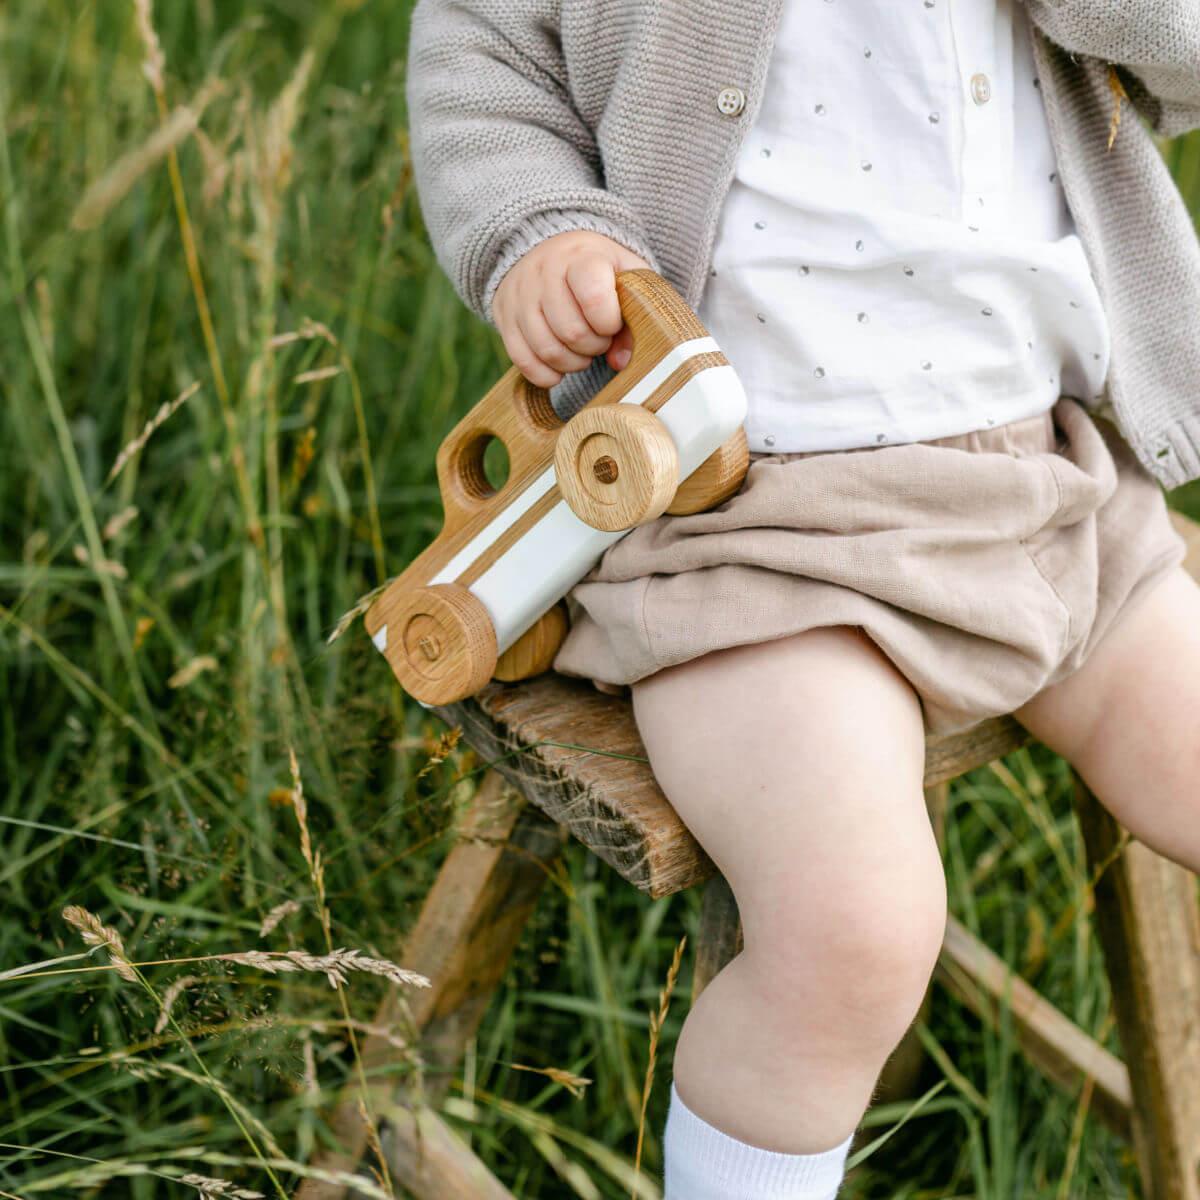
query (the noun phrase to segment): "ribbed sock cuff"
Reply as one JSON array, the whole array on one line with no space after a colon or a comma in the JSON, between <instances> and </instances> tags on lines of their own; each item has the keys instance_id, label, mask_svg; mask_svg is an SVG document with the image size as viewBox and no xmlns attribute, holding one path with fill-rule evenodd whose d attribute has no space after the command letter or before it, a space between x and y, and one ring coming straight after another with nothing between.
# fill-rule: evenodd
<instances>
[{"instance_id":1,"label":"ribbed sock cuff","mask_svg":"<svg viewBox=\"0 0 1200 1200\"><path fill-rule=\"evenodd\" d=\"M734 1138L704 1121L684 1104L672 1082L664 1143L666 1184L664 1200L833 1200L842 1180L853 1133L842 1143L819 1154L803 1155L779 1153L755 1147Z\"/></svg>"}]
</instances>

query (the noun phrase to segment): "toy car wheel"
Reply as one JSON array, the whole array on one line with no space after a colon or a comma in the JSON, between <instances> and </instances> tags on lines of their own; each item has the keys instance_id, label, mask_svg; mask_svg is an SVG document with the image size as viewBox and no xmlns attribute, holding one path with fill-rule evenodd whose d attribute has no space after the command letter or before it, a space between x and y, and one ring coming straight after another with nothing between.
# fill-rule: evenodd
<instances>
[{"instance_id":1,"label":"toy car wheel","mask_svg":"<svg viewBox=\"0 0 1200 1200\"><path fill-rule=\"evenodd\" d=\"M483 603L465 587L454 582L418 588L399 597L396 606L386 613L387 641L384 652L403 688L426 705L455 703L477 692L491 679L497 663L497 642L491 619Z\"/></svg>"},{"instance_id":2,"label":"toy car wheel","mask_svg":"<svg viewBox=\"0 0 1200 1200\"><path fill-rule=\"evenodd\" d=\"M744 428L740 428L681 483L667 510L671 515L688 515L709 510L722 503L738 491L747 473L749 462L749 447Z\"/></svg>"},{"instance_id":3,"label":"toy car wheel","mask_svg":"<svg viewBox=\"0 0 1200 1200\"><path fill-rule=\"evenodd\" d=\"M554 458L557 481L562 495L576 516L593 528L611 532L622 531L657 518L665 512L674 495L679 481L678 454L669 430L653 412L639 405L615 403L582 409L559 433Z\"/></svg>"},{"instance_id":4,"label":"toy car wheel","mask_svg":"<svg viewBox=\"0 0 1200 1200\"><path fill-rule=\"evenodd\" d=\"M501 655L492 676L500 682L514 682L530 678L550 670L552 663L568 632L569 623L566 609L561 600L546 611L520 638Z\"/></svg>"}]
</instances>

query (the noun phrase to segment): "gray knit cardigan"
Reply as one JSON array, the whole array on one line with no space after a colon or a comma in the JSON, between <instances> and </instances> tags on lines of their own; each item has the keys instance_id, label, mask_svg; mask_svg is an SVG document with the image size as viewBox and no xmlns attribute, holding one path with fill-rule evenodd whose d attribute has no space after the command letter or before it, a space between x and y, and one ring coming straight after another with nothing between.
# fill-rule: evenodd
<instances>
[{"instance_id":1,"label":"gray knit cardigan","mask_svg":"<svg viewBox=\"0 0 1200 1200\"><path fill-rule=\"evenodd\" d=\"M495 288L517 259L546 237L574 228L599 231L642 256L696 308L708 277L715 232L742 138L756 115L784 0L419 0L412 23L407 82L412 155L420 202L437 258L467 306L489 323ZM1169 136L1200 126L1200 0L1026 0L1036 61L1063 187L1108 316L1113 350L1103 405L1147 469L1169 488L1200 476L1200 243L1151 133ZM602 356L552 389L552 402L563 417L572 414L612 375ZM1126 110L1111 151L1106 149L1115 99L1110 63L1141 118ZM718 109L717 95L728 86L742 90L746 105L732 116ZM949 0L887 0L925 6Z\"/></svg>"}]
</instances>

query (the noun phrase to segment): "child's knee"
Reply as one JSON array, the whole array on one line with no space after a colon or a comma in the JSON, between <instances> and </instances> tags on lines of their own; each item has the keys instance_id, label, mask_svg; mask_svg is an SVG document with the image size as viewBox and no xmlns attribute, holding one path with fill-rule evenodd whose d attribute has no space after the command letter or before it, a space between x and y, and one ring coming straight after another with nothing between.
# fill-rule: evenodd
<instances>
[{"instance_id":1,"label":"child's knee","mask_svg":"<svg viewBox=\"0 0 1200 1200\"><path fill-rule=\"evenodd\" d=\"M875 1046L886 1055L903 1036L919 1009L943 943L946 919L946 889L941 864L914 864L913 871L891 871L882 891L876 887L858 887L848 878L842 894L822 897L805 896L803 910L779 908L773 921L746 920L745 943L758 988L802 1038L818 1037L829 1045Z\"/></svg>"}]
</instances>

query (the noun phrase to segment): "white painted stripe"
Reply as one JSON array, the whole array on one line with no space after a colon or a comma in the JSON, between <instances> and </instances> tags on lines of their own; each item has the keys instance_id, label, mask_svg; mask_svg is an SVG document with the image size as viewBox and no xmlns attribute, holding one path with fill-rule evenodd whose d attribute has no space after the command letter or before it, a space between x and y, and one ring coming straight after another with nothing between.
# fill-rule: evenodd
<instances>
[{"instance_id":1,"label":"white painted stripe","mask_svg":"<svg viewBox=\"0 0 1200 1200\"><path fill-rule=\"evenodd\" d=\"M554 469L551 465L460 551L431 579L430 584L451 582L487 551L494 542L553 487L555 480Z\"/></svg>"}]
</instances>

